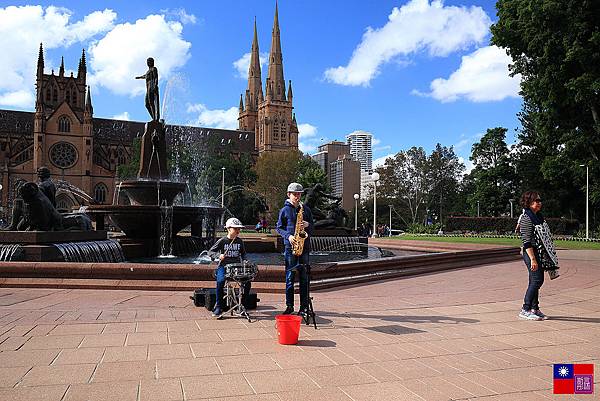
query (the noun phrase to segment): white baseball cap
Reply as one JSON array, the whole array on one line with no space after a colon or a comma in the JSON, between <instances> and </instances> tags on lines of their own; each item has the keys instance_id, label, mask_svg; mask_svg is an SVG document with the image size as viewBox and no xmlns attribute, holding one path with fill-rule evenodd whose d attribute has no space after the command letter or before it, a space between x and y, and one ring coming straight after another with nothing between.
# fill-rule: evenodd
<instances>
[{"instance_id":1,"label":"white baseball cap","mask_svg":"<svg viewBox=\"0 0 600 401\"><path fill-rule=\"evenodd\" d=\"M293 182L288 185L287 192L300 193L304 192L303 186L302 185L298 183Z\"/></svg>"},{"instance_id":2,"label":"white baseball cap","mask_svg":"<svg viewBox=\"0 0 600 401\"><path fill-rule=\"evenodd\" d=\"M232 217L233 218L230 218L226 221L225 228L244 228L244 226L240 220L236 218Z\"/></svg>"}]
</instances>

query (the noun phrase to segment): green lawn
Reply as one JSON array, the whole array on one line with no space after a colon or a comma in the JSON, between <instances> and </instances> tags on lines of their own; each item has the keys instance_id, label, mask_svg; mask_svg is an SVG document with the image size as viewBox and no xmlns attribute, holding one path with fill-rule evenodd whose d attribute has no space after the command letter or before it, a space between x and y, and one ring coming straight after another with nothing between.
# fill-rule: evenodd
<instances>
[{"instance_id":1,"label":"green lawn","mask_svg":"<svg viewBox=\"0 0 600 401\"><path fill-rule=\"evenodd\" d=\"M508 245L521 246L521 240L514 238L489 238L467 237L450 237L431 235L432 236L413 235L407 234L405 235L390 237L390 239L401 240L414 240L439 242L458 243L474 243L487 244ZM563 240L555 240L554 242L556 247L560 249L583 249L600 250L600 243L592 242L569 241Z\"/></svg>"}]
</instances>

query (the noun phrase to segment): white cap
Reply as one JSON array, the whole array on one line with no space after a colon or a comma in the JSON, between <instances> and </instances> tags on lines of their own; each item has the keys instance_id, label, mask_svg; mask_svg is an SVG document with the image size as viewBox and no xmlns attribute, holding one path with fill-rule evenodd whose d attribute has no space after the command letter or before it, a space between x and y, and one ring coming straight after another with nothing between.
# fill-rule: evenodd
<instances>
[{"instance_id":1,"label":"white cap","mask_svg":"<svg viewBox=\"0 0 600 401\"><path fill-rule=\"evenodd\" d=\"M244 228L244 226L240 220L236 218L232 217L233 218L230 218L226 221L225 228Z\"/></svg>"},{"instance_id":2,"label":"white cap","mask_svg":"<svg viewBox=\"0 0 600 401\"><path fill-rule=\"evenodd\" d=\"M288 185L287 192L291 192L298 193L304 192L303 186L302 185L298 183L293 182Z\"/></svg>"}]
</instances>

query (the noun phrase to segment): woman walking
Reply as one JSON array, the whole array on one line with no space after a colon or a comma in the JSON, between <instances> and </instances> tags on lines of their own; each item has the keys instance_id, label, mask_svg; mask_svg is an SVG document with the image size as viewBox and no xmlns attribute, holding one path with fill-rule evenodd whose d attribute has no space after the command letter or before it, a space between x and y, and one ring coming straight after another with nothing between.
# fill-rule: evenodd
<instances>
[{"instance_id":1,"label":"woman walking","mask_svg":"<svg viewBox=\"0 0 600 401\"><path fill-rule=\"evenodd\" d=\"M528 191L523 194L521 198L521 204L524 210L523 214L520 219L519 229L523 245L523 258L529 274L529 283L524 297L524 301L521 312L519 314L519 318L530 320L544 320L548 317L542 313L539 307L539 291L544 282L544 272L537 249L537 241L535 233L535 226L543 223L544 219L540 212L542 205L542 201L539 193L534 191Z\"/></svg>"}]
</instances>

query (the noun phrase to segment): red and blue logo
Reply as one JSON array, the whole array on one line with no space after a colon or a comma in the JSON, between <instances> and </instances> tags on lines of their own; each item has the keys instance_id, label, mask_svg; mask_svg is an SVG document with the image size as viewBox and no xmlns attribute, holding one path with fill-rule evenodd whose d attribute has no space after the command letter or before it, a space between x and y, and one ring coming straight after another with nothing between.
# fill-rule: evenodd
<instances>
[{"instance_id":1,"label":"red and blue logo","mask_svg":"<svg viewBox=\"0 0 600 401\"><path fill-rule=\"evenodd\" d=\"M594 369L594 364L554 364L553 371L553 394L593 394L594 380L593 381Z\"/></svg>"}]
</instances>

